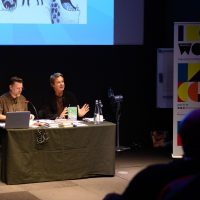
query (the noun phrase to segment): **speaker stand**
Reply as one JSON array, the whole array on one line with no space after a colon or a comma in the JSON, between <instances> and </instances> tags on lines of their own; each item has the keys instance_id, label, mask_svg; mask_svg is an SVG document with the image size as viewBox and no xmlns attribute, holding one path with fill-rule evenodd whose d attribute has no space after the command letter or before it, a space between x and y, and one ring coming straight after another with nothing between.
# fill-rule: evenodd
<instances>
[{"instance_id":1,"label":"speaker stand","mask_svg":"<svg viewBox=\"0 0 200 200\"><path fill-rule=\"evenodd\" d=\"M122 152L120 151L130 150L130 148L131 147L121 146L120 145L119 139L120 141L119 134L119 124L121 113L120 114L121 106L120 102L117 102L116 117L117 125L116 129L117 127L116 132L116 136L117 142L116 140L117 145L116 148L116 152Z\"/></svg>"}]
</instances>

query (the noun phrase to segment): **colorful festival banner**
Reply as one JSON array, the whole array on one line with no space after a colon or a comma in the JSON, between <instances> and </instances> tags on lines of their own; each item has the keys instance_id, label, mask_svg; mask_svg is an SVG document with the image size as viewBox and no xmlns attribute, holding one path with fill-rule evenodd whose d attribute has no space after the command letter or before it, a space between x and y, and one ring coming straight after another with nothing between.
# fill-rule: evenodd
<instances>
[{"instance_id":1,"label":"colorful festival banner","mask_svg":"<svg viewBox=\"0 0 200 200\"><path fill-rule=\"evenodd\" d=\"M182 157L183 153L181 141L179 135L179 124L181 119L190 111L195 109L200 108L200 22L176 22L174 25L174 70L173 93L173 152L172 157Z\"/></svg>"}]
</instances>

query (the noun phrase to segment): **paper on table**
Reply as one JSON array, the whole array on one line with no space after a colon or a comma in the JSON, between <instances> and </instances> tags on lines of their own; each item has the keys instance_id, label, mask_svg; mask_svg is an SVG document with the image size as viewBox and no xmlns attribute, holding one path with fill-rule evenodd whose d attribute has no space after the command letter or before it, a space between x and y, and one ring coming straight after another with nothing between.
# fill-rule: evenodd
<instances>
[{"instance_id":1,"label":"paper on table","mask_svg":"<svg viewBox=\"0 0 200 200\"><path fill-rule=\"evenodd\" d=\"M4 128L5 127L5 123L3 122L1 122L0 125L0 127Z\"/></svg>"},{"instance_id":2,"label":"paper on table","mask_svg":"<svg viewBox=\"0 0 200 200\"><path fill-rule=\"evenodd\" d=\"M94 122L94 118L83 118L84 121L90 122Z\"/></svg>"},{"instance_id":3,"label":"paper on table","mask_svg":"<svg viewBox=\"0 0 200 200\"><path fill-rule=\"evenodd\" d=\"M94 122L94 118L83 118L83 121L92 122ZM101 121L104 121L106 119L102 119L101 117Z\"/></svg>"}]
</instances>

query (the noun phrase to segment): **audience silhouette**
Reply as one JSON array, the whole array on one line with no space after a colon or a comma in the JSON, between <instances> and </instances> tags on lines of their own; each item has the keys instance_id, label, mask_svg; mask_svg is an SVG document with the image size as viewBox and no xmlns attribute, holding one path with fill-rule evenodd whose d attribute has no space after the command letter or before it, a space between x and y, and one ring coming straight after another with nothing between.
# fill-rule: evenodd
<instances>
[{"instance_id":1,"label":"audience silhouette","mask_svg":"<svg viewBox=\"0 0 200 200\"><path fill-rule=\"evenodd\" d=\"M104 200L120 200L137 199L160 200L185 199L191 198L195 195L200 196L198 189L199 188L200 172L200 109L197 109L190 112L181 120L179 129L178 133L180 136L182 142L183 152L184 152L183 157L179 159L175 159L168 163L162 164L156 164L149 166L134 176L125 190L122 194L113 193L107 194L104 198ZM180 187L178 191L177 188L178 183ZM173 195L169 195L170 192L173 192ZM167 198L165 194L168 194Z\"/></svg>"}]
</instances>

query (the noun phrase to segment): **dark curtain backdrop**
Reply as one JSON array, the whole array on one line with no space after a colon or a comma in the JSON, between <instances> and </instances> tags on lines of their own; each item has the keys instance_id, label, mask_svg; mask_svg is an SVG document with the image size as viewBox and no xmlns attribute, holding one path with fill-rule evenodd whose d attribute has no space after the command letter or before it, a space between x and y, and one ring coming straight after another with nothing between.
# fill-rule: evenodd
<instances>
[{"instance_id":1,"label":"dark curtain backdrop","mask_svg":"<svg viewBox=\"0 0 200 200\"><path fill-rule=\"evenodd\" d=\"M198 21L200 17L200 12L198 11L199 5L198 1L192 0L188 3L188 1L178 1L168 0L162 1L156 0L154 1L145 1L144 32L144 45L136 46L131 45L109 46L0 46L1 61L0 80L0 93L2 94L8 90L8 79L14 75L21 76L24 80L24 94L39 110L42 100L50 89L49 82L49 76L55 72L60 72L64 74L67 88L75 93L79 100L80 105L86 102L90 103L91 111L87 116L92 117L94 104L95 99L101 99L104 105L103 110L106 119L115 122L115 113L111 106L107 95L108 87L112 87L116 95L121 93L124 97L124 101L122 104L122 110L120 124L120 145L131 145L136 142L148 145L150 141L150 131L154 129L167 130L172 136L172 109L156 109L156 52L157 48L173 47L173 21Z\"/></svg>"}]
</instances>

